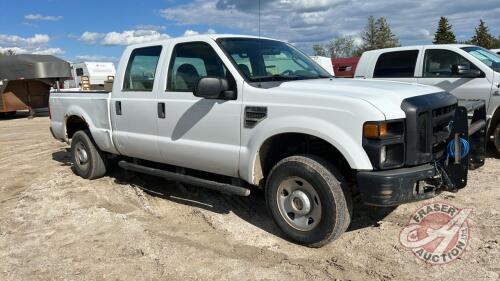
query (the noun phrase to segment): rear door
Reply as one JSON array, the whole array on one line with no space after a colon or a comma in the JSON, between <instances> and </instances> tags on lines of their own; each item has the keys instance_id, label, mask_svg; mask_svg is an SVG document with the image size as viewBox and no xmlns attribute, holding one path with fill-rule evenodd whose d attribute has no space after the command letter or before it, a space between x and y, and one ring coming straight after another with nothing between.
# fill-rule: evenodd
<instances>
[{"instance_id":1,"label":"rear door","mask_svg":"<svg viewBox=\"0 0 500 281\"><path fill-rule=\"evenodd\" d=\"M457 52L450 50L435 48L428 48L425 52L425 57L423 63L422 77L418 79L419 83L438 87L462 99L482 99L489 103L492 84L488 79L484 72L474 64ZM479 70L484 74L478 78L466 78L452 73L452 66L456 64L469 64L471 69Z\"/></svg>"},{"instance_id":2,"label":"rear door","mask_svg":"<svg viewBox=\"0 0 500 281\"><path fill-rule=\"evenodd\" d=\"M120 88L115 85L111 100L111 108L110 112L114 130L113 137L117 150L122 154L127 156L154 161L161 161L162 157L160 155L156 140L157 134L157 106L155 88L158 87L157 71L162 51L162 46L152 46L150 47L138 48L131 51L127 65L123 65L120 69L125 69L121 80L114 81L122 87Z\"/></svg>"},{"instance_id":3,"label":"rear door","mask_svg":"<svg viewBox=\"0 0 500 281\"><path fill-rule=\"evenodd\" d=\"M389 80L393 81L410 82L417 82L416 73L418 73L418 63L420 51L419 49L413 49L409 50L405 50L382 53L378 58L374 68L373 77L374 79Z\"/></svg>"},{"instance_id":4,"label":"rear door","mask_svg":"<svg viewBox=\"0 0 500 281\"><path fill-rule=\"evenodd\" d=\"M221 59L220 54L215 51L215 42L206 42L187 42L174 45L169 58L168 73L163 77L167 77L166 89L158 93L158 108L164 107L164 116L158 116L158 122L159 136L158 141L162 157L165 163L219 174L236 177L238 173L241 121L241 90L236 100L228 100L220 99L210 100L193 96L193 91L199 79L203 77L219 77L228 79L231 90L238 91L235 80Z\"/></svg>"}]
</instances>

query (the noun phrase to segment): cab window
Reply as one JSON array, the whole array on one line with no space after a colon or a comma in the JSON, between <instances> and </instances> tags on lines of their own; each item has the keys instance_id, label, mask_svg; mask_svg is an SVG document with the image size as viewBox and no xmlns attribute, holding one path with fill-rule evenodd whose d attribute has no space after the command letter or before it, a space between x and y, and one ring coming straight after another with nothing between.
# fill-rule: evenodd
<instances>
[{"instance_id":1,"label":"cab window","mask_svg":"<svg viewBox=\"0 0 500 281\"><path fill-rule=\"evenodd\" d=\"M162 46L152 46L154 47L139 48L132 51L125 73L124 80L123 90L128 91L152 91L155 79L157 66L162 49Z\"/></svg>"},{"instance_id":2,"label":"cab window","mask_svg":"<svg viewBox=\"0 0 500 281\"><path fill-rule=\"evenodd\" d=\"M231 88L235 88L235 84L234 79L228 71L219 57L212 48L211 46L206 43L200 42L193 42L189 43L181 43L175 46L170 63L167 81L167 90L175 92L193 92L200 78L207 77L218 77L228 79Z\"/></svg>"},{"instance_id":3,"label":"cab window","mask_svg":"<svg viewBox=\"0 0 500 281\"><path fill-rule=\"evenodd\" d=\"M411 50L407 51L400 51L384 53L379 57L375 68L373 78L413 78L415 73L416 64L419 52L418 50Z\"/></svg>"},{"instance_id":4,"label":"cab window","mask_svg":"<svg viewBox=\"0 0 500 281\"><path fill-rule=\"evenodd\" d=\"M476 66L459 54L455 52L448 50L435 49L431 49L426 51L424 64L424 70L423 77L428 78L444 78L461 77L457 74L453 74L452 69L453 65L462 64L469 65L471 69L479 70Z\"/></svg>"}]
</instances>

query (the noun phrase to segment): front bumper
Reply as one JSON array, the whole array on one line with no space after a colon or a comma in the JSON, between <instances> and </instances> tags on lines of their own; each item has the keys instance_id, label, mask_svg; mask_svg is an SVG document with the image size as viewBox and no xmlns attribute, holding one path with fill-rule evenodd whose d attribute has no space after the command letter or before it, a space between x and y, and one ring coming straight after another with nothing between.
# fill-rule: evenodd
<instances>
[{"instance_id":1,"label":"front bumper","mask_svg":"<svg viewBox=\"0 0 500 281\"><path fill-rule=\"evenodd\" d=\"M423 200L431 198L437 195L438 187L429 184L439 173L435 166L429 164L420 166L383 171L376 171L358 172L357 177L358 187L365 204L379 206L393 206L411 202Z\"/></svg>"}]
</instances>

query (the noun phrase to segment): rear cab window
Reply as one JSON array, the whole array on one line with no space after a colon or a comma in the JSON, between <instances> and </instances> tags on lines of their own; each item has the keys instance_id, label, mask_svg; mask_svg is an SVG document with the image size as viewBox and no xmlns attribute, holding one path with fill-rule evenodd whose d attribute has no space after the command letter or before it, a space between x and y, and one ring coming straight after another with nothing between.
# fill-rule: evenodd
<instances>
[{"instance_id":1,"label":"rear cab window","mask_svg":"<svg viewBox=\"0 0 500 281\"><path fill-rule=\"evenodd\" d=\"M375 68L373 76L375 78L413 78L415 75L415 71L418 57L419 53L419 50L410 50L406 51L401 51L389 52L381 54L378 59Z\"/></svg>"},{"instance_id":2,"label":"rear cab window","mask_svg":"<svg viewBox=\"0 0 500 281\"><path fill-rule=\"evenodd\" d=\"M152 91L153 89L156 73L158 63L162 50L162 46L153 46L151 47L139 48L132 51L125 73L123 89L125 91Z\"/></svg>"}]
</instances>

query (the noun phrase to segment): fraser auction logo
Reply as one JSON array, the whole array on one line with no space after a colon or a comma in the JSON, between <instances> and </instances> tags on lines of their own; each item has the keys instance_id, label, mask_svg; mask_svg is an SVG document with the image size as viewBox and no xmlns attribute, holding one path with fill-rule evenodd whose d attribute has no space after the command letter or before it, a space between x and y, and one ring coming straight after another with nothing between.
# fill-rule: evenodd
<instances>
[{"instance_id":1,"label":"fraser auction logo","mask_svg":"<svg viewBox=\"0 0 500 281\"><path fill-rule=\"evenodd\" d=\"M471 213L473 209L460 209L446 203L431 203L420 208L414 213L406 227L404 227L400 233L400 243L406 248L412 251L416 257L428 263L437 265L446 264L460 257L466 249L470 240L470 227L467 219Z\"/></svg>"}]
</instances>

